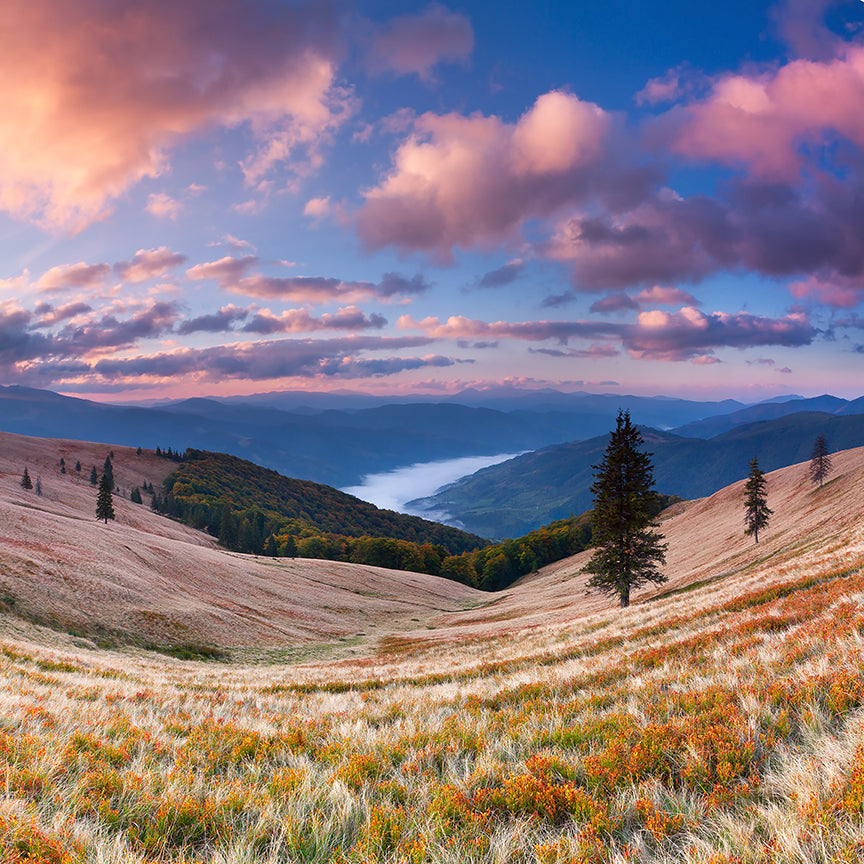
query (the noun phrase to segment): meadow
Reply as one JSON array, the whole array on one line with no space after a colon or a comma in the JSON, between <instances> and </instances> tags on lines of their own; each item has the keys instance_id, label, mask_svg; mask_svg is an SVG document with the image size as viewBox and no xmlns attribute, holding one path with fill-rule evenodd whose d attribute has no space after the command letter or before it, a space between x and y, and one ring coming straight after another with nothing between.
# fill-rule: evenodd
<instances>
[{"instance_id":1,"label":"meadow","mask_svg":"<svg viewBox=\"0 0 864 864\"><path fill-rule=\"evenodd\" d=\"M0 807L0 849L7 864L166 862L233 864L257 862L518 862L526 864L665 862L715 864L860 861L864 856L864 526L861 510L864 453L855 450L820 494L799 477L773 479L777 506L806 510L825 520L818 501L833 501L832 530L776 532L772 542L730 550L727 560L637 599L627 611L591 604L583 614L547 607L546 622L514 618L506 604L544 578L543 572L510 590L499 606L477 611L477 623L383 635L362 656L296 665L184 662L132 649L104 651L69 637L4 618L0 651L0 765L4 794ZM693 533L673 539L677 557L705 555ZM566 576L557 564L551 581L578 594L578 555ZM743 532L739 511L728 508Z\"/></svg>"}]
</instances>

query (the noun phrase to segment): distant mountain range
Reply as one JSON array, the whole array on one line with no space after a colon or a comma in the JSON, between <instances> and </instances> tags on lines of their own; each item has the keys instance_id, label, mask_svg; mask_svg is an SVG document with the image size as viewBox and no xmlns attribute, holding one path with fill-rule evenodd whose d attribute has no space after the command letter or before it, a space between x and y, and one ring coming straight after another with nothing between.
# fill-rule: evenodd
<instances>
[{"instance_id":1,"label":"distant mountain range","mask_svg":"<svg viewBox=\"0 0 864 864\"><path fill-rule=\"evenodd\" d=\"M197 398L150 407L104 404L43 391L14 386L0 388L0 431L43 437L61 437L134 446L171 448L181 452L190 447L232 454L276 470L287 476L343 487L361 483L363 476L420 462L530 450L562 442L592 438L610 429L619 408L629 408L635 422L668 428L745 408L736 401L698 402L676 399L505 389L495 394L464 391L465 405L452 400L381 404L381 397L346 394L286 393L227 399Z\"/></svg>"},{"instance_id":2,"label":"distant mountain range","mask_svg":"<svg viewBox=\"0 0 864 864\"><path fill-rule=\"evenodd\" d=\"M592 506L590 488L593 478L592 466L599 463L609 439L607 434L587 440L549 447L492 466L460 480L431 497L408 503L440 518L445 512L455 525L489 538L516 537L548 522L585 511ZM864 411L864 400L829 402L839 413L809 411L793 413L775 419L746 423L710 438L698 438L650 428L641 428L646 450L652 453L657 491L689 499L705 496L746 476L750 460L757 454L761 468L767 472L810 459L815 438L822 432L832 451L864 446L864 414L840 414L852 407ZM771 409L785 408L789 403L774 404Z\"/></svg>"}]
</instances>

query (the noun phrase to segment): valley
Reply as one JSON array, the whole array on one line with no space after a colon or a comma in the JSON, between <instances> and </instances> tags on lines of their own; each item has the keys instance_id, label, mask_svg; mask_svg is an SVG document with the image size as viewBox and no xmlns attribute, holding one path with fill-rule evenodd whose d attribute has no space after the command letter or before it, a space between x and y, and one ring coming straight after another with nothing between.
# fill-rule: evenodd
<instances>
[{"instance_id":1,"label":"valley","mask_svg":"<svg viewBox=\"0 0 864 864\"><path fill-rule=\"evenodd\" d=\"M626 611L583 593L582 554L547 567L492 596L433 577L315 561L269 562L216 549L209 538L120 499L117 523L106 528L87 515L93 493L76 482L59 497L51 470L60 447L96 460L105 448L70 442L48 442L37 455L33 439L19 439L43 480L44 498L26 500L8 461L0 478L4 575L18 567L17 585L29 578L32 608L46 607L74 589L81 612L116 622L122 602L134 604L137 589L153 613L185 612L188 636L225 646L310 644L310 653L233 654L234 662L178 660L129 644L112 648L5 613L0 650L5 718L0 759L6 791L0 814L3 841L19 862L356 862L439 861L598 862L856 861L864 844L861 816L864 739L857 716L864 699L860 641L864 626L864 447L835 454L833 476L821 491L810 483L804 463L768 475L772 522L759 546L743 535L740 483L670 509L660 519L669 547L666 585L637 593ZM135 451L114 450L120 484L154 475L160 465L151 457L134 472ZM336 635L358 627L348 652L327 647ZM100 605L86 605L98 588ZM17 440L4 437L4 455Z\"/></svg>"}]
</instances>

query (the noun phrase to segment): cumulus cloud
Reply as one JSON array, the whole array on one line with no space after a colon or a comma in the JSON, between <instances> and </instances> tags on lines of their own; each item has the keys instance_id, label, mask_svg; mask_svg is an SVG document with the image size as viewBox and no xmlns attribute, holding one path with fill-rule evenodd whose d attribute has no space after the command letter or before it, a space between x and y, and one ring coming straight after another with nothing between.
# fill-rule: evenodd
<instances>
[{"instance_id":1,"label":"cumulus cloud","mask_svg":"<svg viewBox=\"0 0 864 864\"><path fill-rule=\"evenodd\" d=\"M166 218L175 221L182 208L182 204L177 200L166 193L153 193L148 196L147 203L144 209L150 214L159 218Z\"/></svg>"},{"instance_id":2,"label":"cumulus cloud","mask_svg":"<svg viewBox=\"0 0 864 864\"><path fill-rule=\"evenodd\" d=\"M864 119L860 110L864 100L864 46L857 44L837 44L838 55L824 60L797 59L769 72L720 76L715 82L708 97L669 114L665 121L671 125L670 144L674 151L691 158L745 166L754 175L770 180L790 181L798 177L805 161L804 146L820 145L833 137L842 136L860 147L864 146Z\"/></svg>"},{"instance_id":3,"label":"cumulus cloud","mask_svg":"<svg viewBox=\"0 0 864 864\"><path fill-rule=\"evenodd\" d=\"M716 198L696 194L688 198L662 193L631 210L588 217L579 215L561 219L551 239L540 247L543 254L570 265L574 284L579 290L594 291L685 281L697 281L716 271L743 269L775 278L817 273L824 282L835 274L855 278L864 272L864 236L857 226L864 224L864 185L852 179L841 182L826 177L804 190L785 184L730 180Z\"/></svg>"},{"instance_id":4,"label":"cumulus cloud","mask_svg":"<svg viewBox=\"0 0 864 864\"><path fill-rule=\"evenodd\" d=\"M249 5L223 0L142 0L133 4L82 0L72 3L49 0L6 0L0 32L0 84L5 95L0 124L0 208L48 226L78 230L104 215L111 201L142 178L158 176L167 169L170 151L184 137L215 125L232 128L245 124L258 144L244 164L249 182L256 182L279 161L314 167L320 160L320 146L351 110L351 96L334 84L339 49L333 13L323 3L301 7L265 0Z\"/></svg>"},{"instance_id":5,"label":"cumulus cloud","mask_svg":"<svg viewBox=\"0 0 864 864\"><path fill-rule=\"evenodd\" d=\"M320 220L327 216L331 211L331 205L329 196L313 198L307 201L304 207L304 215L316 221Z\"/></svg>"},{"instance_id":6,"label":"cumulus cloud","mask_svg":"<svg viewBox=\"0 0 864 864\"><path fill-rule=\"evenodd\" d=\"M372 40L368 57L369 68L374 72L390 72L402 75L417 74L423 81L432 78L432 69L442 61L463 61L469 57L473 49L474 41L473 29L469 19L462 14L450 11L444 6L434 2L418 15L403 15L393 18L376 33Z\"/></svg>"},{"instance_id":7,"label":"cumulus cloud","mask_svg":"<svg viewBox=\"0 0 864 864\"><path fill-rule=\"evenodd\" d=\"M640 313L635 325L629 326L623 335L623 344L633 357L666 360L685 360L721 347L745 348L754 346L777 345L797 347L811 343L818 333L803 312L791 313L781 318L769 318L741 312L733 314L721 312L706 314L692 307L685 307L675 313L653 310Z\"/></svg>"},{"instance_id":8,"label":"cumulus cloud","mask_svg":"<svg viewBox=\"0 0 864 864\"><path fill-rule=\"evenodd\" d=\"M371 249L394 245L408 251L428 251L448 261L454 248L497 243L509 237L529 218L548 216L565 203L586 198L598 168L611 127L611 117L598 106L559 90L541 95L516 124L509 124L494 116L425 113L413 121L412 132L395 153L393 170L380 184L367 192L365 202L356 216L356 229L362 241Z\"/></svg>"},{"instance_id":9,"label":"cumulus cloud","mask_svg":"<svg viewBox=\"0 0 864 864\"><path fill-rule=\"evenodd\" d=\"M164 246L156 249L137 251L131 261L119 262L113 267L119 279L125 283L139 283L162 276L171 270L184 264L187 260L187 256L173 251Z\"/></svg>"},{"instance_id":10,"label":"cumulus cloud","mask_svg":"<svg viewBox=\"0 0 864 864\"><path fill-rule=\"evenodd\" d=\"M74 301L56 308L50 304L37 304L36 311L39 315L38 323L33 326L41 328L52 326L60 322L84 315L92 311L92 307L89 304L82 301Z\"/></svg>"}]
</instances>

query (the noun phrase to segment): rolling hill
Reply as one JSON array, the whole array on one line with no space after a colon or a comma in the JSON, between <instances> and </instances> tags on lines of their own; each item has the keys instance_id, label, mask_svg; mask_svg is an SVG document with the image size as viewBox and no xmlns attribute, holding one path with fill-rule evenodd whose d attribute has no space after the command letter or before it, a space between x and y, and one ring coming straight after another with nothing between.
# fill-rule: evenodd
<instances>
[{"instance_id":1,"label":"rolling hill","mask_svg":"<svg viewBox=\"0 0 864 864\"><path fill-rule=\"evenodd\" d=\"M503 861L609 864L859 861L864 843L864 742L860 720L864 699L861 635L864 630L864 448L835 454L835 472L822 490L810 485L804 463L768 474L768 496L775 515L759 546L743 535L740 483L665 513L662 525L669 543L668 585L636 594L626 611L585 593L579 569L587 553L542 570L482 604L465 586L344 565L340 577L323 561L262 572L254 558L207 548L206 538L121 502L121 524L96 532L79 483L49 474L59 446L54 441L32 459L56 498L35 503L15 487L19 468L0 476L0 551L5 567L30 560L26 581L32 604L85 603L97 622L147 599L156 614L188 608L186 638L214 619L222 641L326 640L300 663L190 662L129 649L103 650L79 636L46 630L10 613L0 613L0 665L4 710L0 741L4 794L0 807L0 857L11 862L242 861L372 862ZM363 623L365 635L334 649L332 629ZM131 454L115 450L120 476L136 481ZM74 443L71 450L96 460L102 451ZM15 441L2 440L1 452L18 459ZM260 605L267 572L271 602ZM225 582L218 594L209 567ZM266 659L299 659L283 651Z\"/></svg>"},{"instance_id":2,"label":"rolling hill","mask_svg":"<svg viewBox=\"0 0 864 864\"><path fill-rule=\"evenodd\" d=\"M359 631L377 632L385 621L388 629L437 612L479 602L484 595L463 585L433 577L336 562L258 558L219 550L213 537L155 513L120 496L115 496L116 522L105 525L95 520L95 490L86 475L90 465L100 466L111 449L116 483L125 491L148 482L158 486L178 465L145 451L138 457L136 449L65 440L39 439L0 433L0 603L17 616L92 639L173 649L190 645L269 648L356 639ZM21 489L20 480L25 465L34 479L41 478L43 497ZM80 459L83 471L60 473L60 457L71 467Z\"/></svg>"},{"instance_id":3,"label":"rolling hill","mask_svg":"<svg viewBox=\"0 0 864 864\"><path fill-rule=\"evenodd\" d=\"M608 434L591 440L550 447L486 468L443 489L435 495L409 504L438 514L447 513L453 524L488 537L518 536L546 522L583 512L592 506L590 490L594 465L598 464L608 442ZM657 491L690 499L705 496L746 475L749 462L756 454L763 470L769 471L810 458L815 437L823 432L832 451L864 445L864 415L836 415L819 412L804 412L739 426L710 439L688 438L650 428L641 429L647 451L652 453Z\"/></svg>"}]
</instances>

